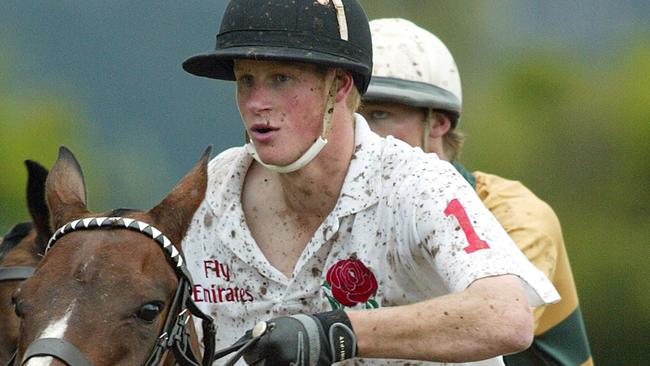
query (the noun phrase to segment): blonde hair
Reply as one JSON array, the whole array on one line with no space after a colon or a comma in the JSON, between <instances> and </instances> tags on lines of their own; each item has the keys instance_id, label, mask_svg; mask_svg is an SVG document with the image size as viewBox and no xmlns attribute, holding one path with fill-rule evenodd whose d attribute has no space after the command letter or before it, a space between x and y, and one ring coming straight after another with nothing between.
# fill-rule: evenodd
<instances>
[{"instance_id":1,"label":"blonde hair","mask_svg":"<svg viewBox=\"0 0 650 366\"><path fill-rule=\"evenodd\" d=\"M348 95L347 97L346 104L350 109L353 113L358 110L361 105L361 96L356 86L354 86L351 91Z\"/></svg>"},{"instance_id":2,"label":"blonde hair","mask_svg":"<svg viewBox=\"0 0 650 366\"><path fill-rule=\"evenodd\" d=\"M435 118L438 116L442 116L450 122L450 129L442 137L442 148L444 153L449 161L459 160L465 139L464 133L454 127L457 123L458 116L444 110L436 110L430 108L426 109L424 122L425 124L423 142L423 149L428 152L428 135Z\"/></svg>"},{"instance_id":3,"label":"blonde hair","mask_svg":"<svg viewBox=\"0 0 650 366\"><path fill-rule=\"evenodd\" d=\"M355 84L351 91L348 95L346 101L346 106L351 110L353 114L357 111L361 104L361 96ZM323 78L323 85L325 82L325 78L327 74L330 69L330 67L324 65L316 64L315 67L315 71L320 74Z\"/></svg>"},{"instance_id":4,"label":"blonde hair","mask_svg":"<svg viewBox=\"0 0 650 366\"><path fill-rule=\"evenodd\" d=\"M445 153L450 161L459 160L465 139L465 135L462 131L455 129L450 129L443 137L443 148Z\"/></svg>"}]
</instances>

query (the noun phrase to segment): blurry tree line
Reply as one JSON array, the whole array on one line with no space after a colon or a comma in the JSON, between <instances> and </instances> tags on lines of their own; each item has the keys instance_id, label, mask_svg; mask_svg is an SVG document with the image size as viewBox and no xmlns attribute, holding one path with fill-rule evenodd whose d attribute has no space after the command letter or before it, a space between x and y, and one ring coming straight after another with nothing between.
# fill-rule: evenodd
<instances>
[{"instance_id":1,"label":"blurry tree line","mask_svg":"<svg viewBox=\"0 0 650 366\"><path fill-rule=\"evenodd\" d=\"M85 135L86 126L83 121L77 118L78 108L73 102L64 100L53 91L19 91L12 87L10 78L4 70L4 65L0 64L0 164L2 175L0 181L0 232L4 233L17 221L27 221L29 218L26 206L26 190L27 172L23 162L27 159L34 160L49 168L56 157L56 152L59 145L72 145L78 147L84 146L83 153L87 153L90 143Z\"/></svg>"},{"instance_id":2,"label":"blurry tree line","mask_svg":"<svg viewBox=\"0 0 650 366\"><path fill-rule=\"evenodd\" d=\"M555 209L561 221L595 361L600 365L649 365L650 353L650 239L650 34L642 34L616 49L615 57L601 54L584 55L578 51L539 43L523 49L493 51L484 36L494 18L491 2L476 3L469 14L461 2L406 1L397 6L395 1L362 0L370 18L400 16L410 19L438 35L450 48L458 63L463 83L463 115L459 126L467 134L467 142L461 159L467 167L522 181ZM93 147L98 138L81 105L55 90L16 90L0 63L0 221L0 232L4 233L14 223L28 218L25 200L26 171L22 161L27 158L39 161L49 168L55 159L58 146L68 145L80 160L85 172L91 206L102 210L130 203L149 186L144 159L131 159L133 152L121 148L110 151L98 151ZM128 171L128 180L117 182L112 174ZM153 165L164 171L167 163L161 159Z\"/></svg>"},{"instance_id":3,"label":"blurry tree line","mask_svg":"<svg viewBox=\"0 0 650 366\"><path fill-rule=\"evenodd\" d=\"M524 182L539 196L553 206L560 218L581 301L581 305L596 362L603 365L647 365L650 359L650 271L648 264L650 255L650 43L632 45L620 59L604 68L593 68L587 63L567 62L567 55L544 53L522 55L502 66L490 85L481 85L473 104L468 101L465 118L468 141L464 160L469 167L499 173Z\"/></svg>"}]
</instances>

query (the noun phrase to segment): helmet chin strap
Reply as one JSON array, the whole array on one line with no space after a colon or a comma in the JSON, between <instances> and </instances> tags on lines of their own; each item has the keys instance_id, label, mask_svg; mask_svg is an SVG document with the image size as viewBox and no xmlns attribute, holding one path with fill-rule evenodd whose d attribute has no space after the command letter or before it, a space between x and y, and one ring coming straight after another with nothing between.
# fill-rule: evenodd
<instances>
[{"instance_id":1,"label":"helmet chin strap","mask_svg":"<svg viewBox=\"0 0 650 366\"><path fill-rule=\"evenodd\" d=\"M263 162L256 151L254 144L251 142L246 143L246 151L262 166L272 171L279 173L289 173L298 170L308 164L321 150L327 143L320 135L319 137L304 154L292 163L283 166L277 165L267 164Z\"/></svg>"},{"instance_id":2,"label":"helmet chin strap","mask_svg":"<svg viewBox=\"0 0 650 366\"><path fill-rule=\"evenodd\" d=\"M430 152L429 151L429 136L432 128L434 116L433 117L433 112L432 108L427 108L424 124L424 129L422 139L422 150L426 153Z\"/></svg>"},{"instance_id":3,"label":"helmet chin strap","mask_svg":"<svg viewBox=\"0 0 650 366\"><path fill-rule=\"evenodd\" d=\"M288 173L296 171L305 166L315 158L322 149L328 142L327 138L331 129L334 106L336 95L338 88L338 76L335 74L331 84L326 103L325 112L323 118L322 131L321 135L314 142L298 159L291 163L284 166L268 164L262 161L254 145L250 140L246 145L246 151L262 166L272 171L279 173Z\"/></svg>"}]
</instances>

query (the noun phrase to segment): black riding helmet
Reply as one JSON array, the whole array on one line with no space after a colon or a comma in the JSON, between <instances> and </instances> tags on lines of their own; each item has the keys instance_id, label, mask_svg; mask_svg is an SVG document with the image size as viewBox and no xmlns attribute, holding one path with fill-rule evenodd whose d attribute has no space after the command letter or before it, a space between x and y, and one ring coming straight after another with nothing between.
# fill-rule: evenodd
<instances>
[{"instance_id":1,"label":"black riding helmet","mask_svg":"<svg viewBox=\"0 0 650 366\"><path fill-rule=\"evenodd\" d=\"M363 9L356 0L342 0L347 27L348 40L342 39L334 1L312 0L231 0L223 16L214 51L192 56L183 62L184 70L195 75L222 80L235 80L233 69L233 59L244 59L290 61L302 62L342 68L350 71L361 94L365 92L369 83L372 67L372 50L371 37L367 17Z\"/></svg>"}]
</instances>

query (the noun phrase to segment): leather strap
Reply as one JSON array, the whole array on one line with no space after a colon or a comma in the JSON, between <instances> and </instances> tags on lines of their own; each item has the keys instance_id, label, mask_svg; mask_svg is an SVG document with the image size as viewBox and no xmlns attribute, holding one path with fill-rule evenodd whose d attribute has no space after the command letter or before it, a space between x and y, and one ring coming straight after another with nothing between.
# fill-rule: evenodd
<instances>
[{"instance_id":1,"label":"leather strap","mask_svg":"<svg viewBox=\"0 0 650 366\"><path fill-rule=\"evenodd\" d=\"M52 356L57 358L70 366L93 366L91 362L87 360L83 353L76 348L73 344L63 339L55 338L40 338L31 343L24 354L21 365L24 365L30 358L38 356Z\"/></svg>"},{"instance_id":2,"label":"leather strap","mask_svg":"<svg viewBox=\"0 0 650 366\"><path fill-rule=\"evenodd\" d=\"M191 277L186 268L183 256L163 233L151 225L134 219L116 216L118 217L93 217L75 220L68 223L57 230L48 242L48 249L63 236L73 231L80 230L89 230L105 228L124 228L140 232L151 238L160 245L168 260L179 279L179 283L169 309L163 328L162 333L157 340L145 365L159 365L163 358L169 350L173 351L177 363L182 366L208 366L212 364L214 354L215 330L212 317L202 312L191 299L190 292ZM28 348L23 358L23 362L32 357L49 355L60 359L72 366L93 366L76 347L64 339L45 338L34 341ZM205 351L200 365L191 346L188 322L191 315L201 318L204 332Z\"/></svg>"},{"instance_id":3,"label":"leather strap","mask_svg":"<svg viewBox=\"0 0 650 366\"><path fill-rule=\"evenodd\" d=\"M11 266L1 267L0 265L0 281L23 280L31 277L35 271L35 267L21 266Z\"/></svg>"}]
</instances>

